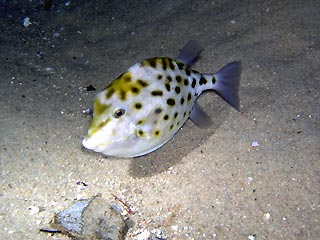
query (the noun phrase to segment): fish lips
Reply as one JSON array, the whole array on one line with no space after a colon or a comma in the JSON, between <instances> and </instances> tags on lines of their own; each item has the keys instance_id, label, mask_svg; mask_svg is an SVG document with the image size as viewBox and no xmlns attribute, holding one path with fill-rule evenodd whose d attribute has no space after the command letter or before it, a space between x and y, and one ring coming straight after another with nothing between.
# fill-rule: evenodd
<instances>
[{"instance_id":1,"label":"fish lips","mask_svg":"<svg viewBox=\"0 0 320 240\"><path fill-rule=\"evenodd\" d=\"M137 138L138 138L136 134L131 134L129 137L112 141L100 141L100 144L98 140L93 137L88 138L88 137L83 138L82 142L82 146L87 149L92 150L96 152L102 153L107 156L126 157L128 157L126 152L136 144Z\"/></svg>"}]
</instances>

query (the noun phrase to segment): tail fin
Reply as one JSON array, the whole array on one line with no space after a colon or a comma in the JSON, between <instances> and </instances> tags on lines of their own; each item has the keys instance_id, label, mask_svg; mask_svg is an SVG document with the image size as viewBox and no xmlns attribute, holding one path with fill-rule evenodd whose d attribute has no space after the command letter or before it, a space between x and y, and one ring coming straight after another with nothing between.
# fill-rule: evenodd
<instances>
[{"instance_id":1,"label":"tail fin","mask_svg":"<svg viewBox=\"0 0 320 240\"><path fill-rule=\"evenodd\" d=\"M216 83L214 84L213 89L225 100L233 107L237 110L240 111L238 92L240 80L241 70L241 63L240 61L236 61L228 64L221 69L217 72L214 75L216 79Z\"/></svg>"}]
</instances>

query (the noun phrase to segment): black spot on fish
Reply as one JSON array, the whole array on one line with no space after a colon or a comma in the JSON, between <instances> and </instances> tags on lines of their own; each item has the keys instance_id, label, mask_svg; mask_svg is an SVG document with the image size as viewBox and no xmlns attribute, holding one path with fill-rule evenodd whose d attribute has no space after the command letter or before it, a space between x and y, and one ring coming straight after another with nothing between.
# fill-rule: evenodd
<instances>
[{"instance_id":1,"label":"black spot on fish","mask_svg":"<svg viewBox=\"0 0 320 240\"><path fill-rule=\"evenodd\" d=\"M177 124L178 127L180 125L180 121L178 121Z\"/></svg>"},{"instance_id":2,"label":"black spot on fish","mask_svg":"<svg viewBox=\"0 0 320 240\"><path fill-rule=\"evenodd\" d=\"M199 83L201 85L208 83L207 82L207 80L203 77L201 76Z\"/></svg>"},{"instance_id":3,"label":"black spot on fish","mask_svg":"<svg viewBox=\"0 0 320 240\"><path fill-rule=\"evenodd\" d=\"M170 130L172 130L174 126L172 124L170 127Z\"/></svg>"},{"instance_id":4,"label":"black spot on fish","mask_svg":"<svg viewBox=\"0 0 320 240\"><path fill-rule=\"evenodd\" d=\"M175 112L174 117L175 118L177 118L178 114L178 112Z\"/></svg>"},{"instance_id":5,"label":"black spot on fish","mask_svg":"<svg viewBox=\"0 0 320 240\"><path fill-rule=\"evenodd\" d=\"M181 62L176 62L179 69L182 70L183 69L185 65Z\"/></svg>"},{"instance_id":6,"label":"black spot on fish","mask_svg":"<svg viewBox=\"0 0 320 240\"><path fill-rule=\"evenodd\" d=\"M151 92L151 95L154 96L162 96L163 94L164 93L160 90L155 90Z\"/></svg>"},{"instance_id":7,"label":"black spot on fish","mask_svg":"<svg viewBox=\"0 0 320 240\"><path fill-rule=\"evenodd\" d=\"M115 91L114 88L109 88L106 93L106 97L107 99L111 98Z\"/></svg>"},{"instance_id":8,"label":"black spot on fish","mask_svg":"<svg viewBox=\"0 0 320 240\"><path fill-rule=\"evenodd\" d=\"M212 80L212 84L215 84L216 83L216 79L213 75Z\"/></svg>"},{"instance_id":9,"label":"black spot on fish","mask_svg":"<svg viewBox=\"0 0 320 240\"><path fill-rule=\"evenodd\" d=\"M189 82L186 78L184 81L184 85L187 86L188 86Z\"/></svg>"},{"instance_id":10,"label":"black spot on fish","mask_svg":"<svg viewBox=\"0 0 320 240\"><path fill-rule=\"evenodd\" d=\"M85 87L87 91L94 91L97 89L95 87L90 84L91 85L89 85L86 87Z\"/></svg>"},{"instance_id":11,"label":"black spot on fish","mask_svg":"<svg viewBox=\"0 0 320 240\"><path fill-rule=\"evenodd\" d=\"M168 92L169 91L170 93L170 84L168 83L166 83L165 86Z\"/></svg>"},{"instance_id":12,"label":"black spot on fish","mask_svg":"<svg viewBox=\"0 0 320 240\"><path fill-rule=\"evenodd\" d=\"M156 130L154 134L157 136L161 133L160 132L159 130Z\"/></svg>"},{"instance_id":13,"label":"black spot on fish","mask_svg":"<svg viewBox=\"0 0 320 240\"><path fill-rule=\"evenodd\" d=\"M169 118L170 117L166 114L163 118L164 120L168 120Z\"/></svg>"},{"instance_id":14,"label":"black spot on fish","mask_svg":"<svg viewBox=\"0 0 320 240\"><path fill-rule=\"evenodd\" d=\"M148 85L148 83L140 79L138 79L137 82L140 86L145 87L149 86Z\"/></svg>"},{"instance_id":15,"label":"black spot on fish","mask_svg":"<svg viewBox=\"0 0 320 240\"><path fill-rule=\"evenodd\" d=\"M173 81L172 80L171 76L167 76L168 83L169 82Z\"/></svg>"},{"instance_id":16,"label":"black spot on fish","mask_svg":"<svg viewBox=\"0 0 320 240\"><path fill-rule=\"evenodd\" d=\"M189 69L186 69L185 71L188 77L189 75L190 77L191 73Z\"/></svg>"},{"instance_id":17,"label":"black spot on fish","mask_svg":"<svg viewBox=\"0 0 320 240\"><path fill-rule=\"evenodd\" d=\"M181 105L183 105L185 100L184 101L184 97L183 99L182 97L180 101Z\"/></svg>"},{"instance_id":18,"label":"black spot on fish","mask_svg":"<svg viewBox=\"0 0 320 240\"><path fill-rule=\"evenodd\" d=\"M185 117L187 113L185 112L184 111L183 117Z\"/></svg>"},{"instance_id":19,"label":"black spot on fish","mask_svg":"<svg viewBox=\"0 0 320 240\"><path fill-rule=\"evenodd\" d=\"M139 93L139 89L136 87L132 87L131 89L132 93L137 94Z\"/></svg>"},{"instance_id":20,"label":"black spot on fish","mask_svg":"<svg viewBox=\"0 0 320 240\"><path fill-rule=\"evenodd\" d=\"M160 80L164 77L163 76L159 74L157 77L159 81Z\"/></svg>"},{"instance_id":21,"label":"black spot on fish","mask_svg":"<svg viewBox=\"0 0 320 240\"><path fill-rule=\"evenodd\" d=\"M134 106L136 109L141 109L142 108L142 104L140 103L135 103Z\"/></svg>"},{"instance_id":22,"label":"black spot on fish","mask_svg":"<svg viewBox=\"0 0 320 240\"><path fill-rule=\"evenodd\" d=\"M138 132L139 135L142 136L144 135L144 132L140 129Z\"/></svg>"},{"instance_id":23,"label":"black spot on fish","mask_svg":"<svg viewBox=\"0 0 320 240\"><path fill-rule=\"evenodd\" d=\"M156 68L156 59L154 58L148 60L149 65L153 68Z\"/></svg>"},{"instance_id":24,"label":"black spot on fish","mask_svg":"<svg viewBox=\"0 0 320 240\"><path fill-rule=\"evenodd\" d=\"M162 60L162 67L164 71L167 69L167 63L165 58L160 59Z\"/></svg>"},{"instance_id":25,"label":"black spot on fish","mask_svg":"<svg viewBox=\"0 0 320 240\"><path fill-rule=\"evenodd\" d=\"M137 125L139 125L143 124L144 121L143 120L139 120L137 123Z\"/></svg>"},{"instance_id":26,"label":"black spot on fish","mask_svg":"<svg viewBox=\"0 0 320 240\"><path fill-rule=\"evenodd\" d=\"M157 108L155 111L155 114L159 114L163 111L162 110L161 108Z\"/></svg>"},{"instance_id":27,"label":"black spot on fish","mask_svg":"<svg viewBox=\"0 0 320 240\"><path fill-rule=\"evenodd\" d=\"M125 83L126 82L130 82L131 81L131 77L127 76L125 77L124 78Z\"/></svg>"},{"instance_id":28,"label":"black spot on fish","mask_svg":"<svg viewBox=\"0 0 320 240\"><path fill-rule=\"evenodd\" d=\"M174 106L175 104L175 100L173 98L169 98L168 100L167 98L167 104L170 106Z\"/></svg>"},{"instance_id":29,"label":"black spot on fish","mask_svg":"<svg viewBox=\"0 0 320 240\"><path fill-rule=\"evenodd\" d=\"M193 78L191 86L193 87L191 88L195 88L196 84L196 80L197 79Z\"/></svg>"},{"instance_id":30,"label":"black spot on fish","mask_svg":"<svg viewBox=\"0 0 320 240\"><path fill-rule=\"evenodd\" d=\"M190 101L192 97L191 93L188 93L188 98L187 96L188 101Z\"/></svg>"},{"instance_id":31,"label":"black spot on fish","mask_svg":"<svg viewBox=\"0 0 320 240\"><path fill-rule=\"evenodd\" d=\"M175 91L178 95L181 91L181 90L179 86L177 86L175 87Z\"/></svg>"},{"instance_id":32,"label":"black spot on fish","mask_svg":"<svg viewBox=\"0 0 320 240\"><path fill-rule=\"evenodd\" d=\"M175 67L173 63L172 59L169 59L169 66L172 71L173 69L174 71Z\"/></svg>"},{"instance_id":33,"label":"black spot on fish","mask_svg":"<svg viewBox=\"0 0 320 240\"><path fill-rule=\"evenodd\" d=\"M176 80L179 84L182 80L181 76L176 76Z\"/></svg>"},{"instance_id":34,"label":"black spot on fish","mask_svg":"<svg viewBox=\"0 0 320 240\"><path fill-rule=\"evenodd\" d=\"M121 89L119 93L120 98L121 100L125 100L126 98L126 92L125 91Z\"/></svg>"}]
</instances>

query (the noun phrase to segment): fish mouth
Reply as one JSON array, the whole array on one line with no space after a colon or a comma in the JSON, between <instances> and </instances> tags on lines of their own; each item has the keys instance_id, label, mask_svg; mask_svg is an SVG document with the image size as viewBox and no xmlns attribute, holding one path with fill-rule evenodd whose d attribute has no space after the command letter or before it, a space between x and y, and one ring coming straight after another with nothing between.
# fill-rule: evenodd
<instances>
[{"instance_id":1,"label":"fish mouth","mask_svg":"<svg viewBox=\"0 0 320 240\"><path fill-rule=\"evenodd\" d=\"M129 150L136 142L137 138L138 138L136 134L132 134L127 137L119 139L112 141L104 141L101 143L95 139L91 137L84 137L82 141L82 146L87 149L92 150L96 152L101 152L107 156L111 156L113 152L117 152L118 149L127 149Z\"/></svg>"},{"instance_id":2,"label":"fish mouth","mask_svg":"<svg viewBox=\"0 0 320 240\"><path fill-rule=\"evenodd\" d=\"M133 123L129 123L126 127L122 127L123 131L125 131L122 135L114 136L111 130L105 131L102 130L93 134L89 134L82 139L82 146L85 148L93 151L102 153L107 156L116 156L120 154L122 155L130 151L139 141L139 137L136 130L137 126Z\"/></svg>"},{"instance_id":3,"label":"fish mouth","mask_svg":"<svg viewBox=\"0 0 320 240\"><path fill-rule=\"evenodd\" d=\"M90 141L90 138L86 137L84 137L82 141L82 146L87 149L92 150L94 150L94 145L91 143L94 141Z\"/></svg>"}]
</instances>

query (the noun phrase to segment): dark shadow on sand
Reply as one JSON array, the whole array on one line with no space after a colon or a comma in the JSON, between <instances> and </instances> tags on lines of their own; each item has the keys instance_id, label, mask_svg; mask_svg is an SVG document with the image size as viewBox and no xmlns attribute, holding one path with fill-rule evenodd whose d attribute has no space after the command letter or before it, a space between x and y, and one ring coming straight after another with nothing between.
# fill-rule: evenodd
<instances>
[{"instance_id":1,"label":"dark shadow on sand","mask_svg":"<svg viewBox=\"0 0 320 240\"><path fill-rule=\"evenodd\" d=\"M214 96L214 92L206 92L206 97L202 96L204 98L208 98L204 104L204 101L200 101L200 105L206 110L212 121L212 126L207 129L203 129L196 127L189 119L185 124L171 140L161 148L147 155L132 159L129 169L129 174L134 177L139 178L148 177L166 171L171 167L180 163L184 157L207 141L221 125L227 117L230 110L229 105L220 103L224 100L218 100L219 96ZM199 154L201 154L201 147L199 150ZM208 102L212 99L211 103ZM207 96L211 94L212 96Z\"/></svg>"},{"instance_id":2,"label":"dark shadow on sand","mask_svg":"<svg viewBox=\"0 0 320 240\"><path fill-rule=\"evenodd\" d=\"M189 119L186 123L178 132L175 137L162 147L153 152L143 156L132 159L129 168L129 173L132 177L139 178L143 178L152 176L168 170L168 168L181 163L182 159L197 148L199 149L197 154L201 154L201 145L205 143L220 127L227 118L232 109L229 105L212 91L208 91L200 97L200 104L210 117L212 121L212 126L207 129L203 129L196 127ZM260 101L252 101L255 99L259 99L257 95L263 93L273 97L267 98L271 105L276 99L270 91L264 88L249 87L245 87L240 90L243 99L241 112L238 114L250 112L259 111L261 110Z\"/></svg>"}]
</instances>

